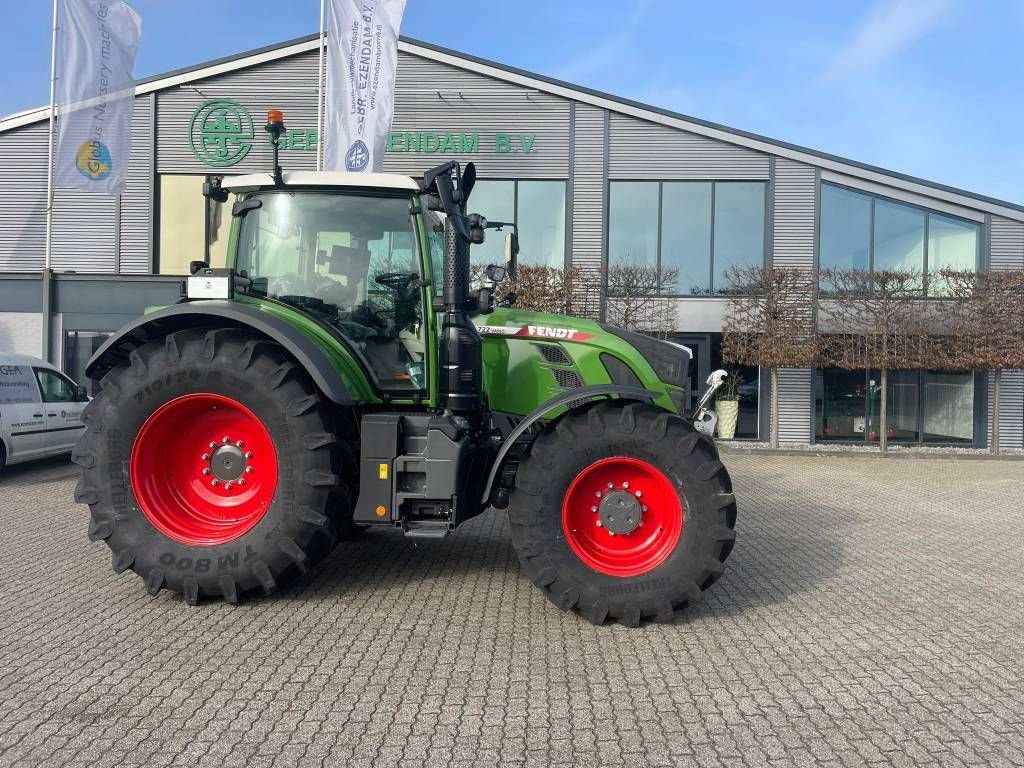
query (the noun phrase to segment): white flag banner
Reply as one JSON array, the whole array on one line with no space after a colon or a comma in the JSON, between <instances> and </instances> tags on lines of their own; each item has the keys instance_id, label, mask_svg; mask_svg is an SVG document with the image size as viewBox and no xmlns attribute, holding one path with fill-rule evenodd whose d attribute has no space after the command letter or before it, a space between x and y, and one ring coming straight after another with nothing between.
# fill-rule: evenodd
<instances>
[{"instance_id":1,"label":"white flag banner","mask_svg":"<svg viewBox=\"0 0 1024 768\"><path fill-rule=\"evenodd\" d=\"M134 99L134 82L132 71L141 34L141 18L124 0L64 0L59 49L60 72L57 83L58 116L54 174L56 186L118 195L124 188L131 145L131 128Z\"/></svg>"},{"instance_id":2,"label":"white flag banner","mask_svg":"<svg viewBox=\"0 0 1024 768\"><path fill-rule=\"evenodd\" d=\"M378 171L383 169L384 152L393 117L394 87L397 64L397 42L406 0L329 0L327 19L327 91L324 140L324 166L325 170Z\"/></svg>"}]
</instances>

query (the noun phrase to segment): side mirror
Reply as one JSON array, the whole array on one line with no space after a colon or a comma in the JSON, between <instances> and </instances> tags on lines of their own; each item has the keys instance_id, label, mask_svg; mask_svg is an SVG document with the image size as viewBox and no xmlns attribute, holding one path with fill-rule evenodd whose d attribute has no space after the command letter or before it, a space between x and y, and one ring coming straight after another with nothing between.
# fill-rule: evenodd
<instances>
[{"instance_id":1,"label":"side mirror","mask_svg":"<svg viewBox=\"0 0 1024 768\"><path fill-rule=\"evenodd\" d=\"M459 184L460 201L464 211L466 207L470 195L476 183L476 175L475 164L471 162L466 165Z\"/></svg>"},{"instance_id":2,"label":"side mirror","mask_svg":"<svg viewBox=\"0 0 1024 768\"><path fill-rule=\"evenodd\" d=\"M517 276L517 258L519 251L519 246L518 235L515 233L507 233L505 238L504 247L504 251L505 269L510 279L514 280Z\"/></svg>"},{"instance_id":3,"label":"side mirror","mask_svg":"<svg viewBox=\"0 0 1024 768\"><path fill-rule=\"evenodd\" d=\"M484 273L487 280L492 283L499 284L505 280L507 275L507 271L505 267L503 267L491 264L486 267Z\"/></svg>"},{"instance_id":4,"label":"side mirror","mask_svg":"<svg viewBox=\"0 0 1024 768\"><path fill-rule=\"evenodd\" d=\"M74 389L74 397L76 402L87 402L89 399L87 390L85 386L81 385L76 385Z\"/></svg>"}]
</instances>

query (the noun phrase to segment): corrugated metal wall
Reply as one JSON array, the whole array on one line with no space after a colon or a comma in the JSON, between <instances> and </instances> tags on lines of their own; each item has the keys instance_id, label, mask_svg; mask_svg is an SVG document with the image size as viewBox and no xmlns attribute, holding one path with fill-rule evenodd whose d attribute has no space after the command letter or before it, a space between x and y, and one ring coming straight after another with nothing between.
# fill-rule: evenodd
<instances>
[{"instance_id":1,"label":"corrugated metal wall","mask_svg":"<svg viewBox=\"0 0 1024 768\"><path fill-rule=\"evenodd\" d=\"M0 135L0 272L36 272L43 268L45 244L47 179L46 168L48 124L44 122L15 129Z\"/></svg>"},{"instance_id":2,"label":"corrugated metal wall","mask_svg":"<svg viewBox=\"0 0 1024 768\"><path fill-rule=\"evenodd\" d=\"M1001 386L999 427L1001 448L1024 448L1024 371L1007 371L1002 374ZM990 227L990 268L995 269L1024 269L1024 223L993 216ZM989 374L987 378L990 396L986 424L986 430L991 442L992 398L995 375Z\"/></svg>"},{"instance_id":3,"label":"corrugated metal wall","mask_svg":"<svg viewBox=\"0 0 1024 768\"><path fill-rule=\"evenodd\" d=\"M786 369L778 370L779 408L779 439L783 442L809 443L811 439L811 421L813 373L810 369Z\"/></svg>"},{"instance_id":4,"label":"corrugated metal wall","mask_svg":"<svg viewBox=\"0 0 1024 768\"><path fill-rule=\"evenodd\" d=\"M390 152L385 160L385 171L418 175L433 165L452 159L477 162L480 177L568 178L569 101L499 81L402 52L399 56L393 132L448 134L477 134L479 153ZM231 174L269 171L272 156L263 131L263 117L269 107L283 110L290 130L316 129L316 69L318 57L315 51L198 81L159 93L157 108L158 151L157 166L160 173L212 173L217 171L197 160L189 144L189 127L194 111L209 99L224 98L240 102L252 115L255 140L252 148L241 162L223 170ZM284 150L281 163L289 170L314 169L315 151ZM501 131L511 137L511 152L497 152L495 135ZM525 151L520 136L526 136L529 151Z\"/></svg>"},{"instance_id":5,"label":"corrugated metal wall","mask_svg":"<svg viewBox=\"0 0 1024 768\"><path fill-rule=\"evenodd\" d=\"M604 243L604 201L606 181L606 138L605 134L606 114L605 110L587 105L577 105L575 109L575 119L573 149L574 161L572 195L573 200L572 215L572 259L574 264L590 270L599 271L603 263Z\"/></svg>"},{"instance_id":6,"label":"corrugated metal wall","mask_svg":"<svg viewBox=\"0 0 1024 768\"><path fill-rule=\"evenodd\" d=\"M150 272L152 267L152 225L154 214L154 166L153 129L155 94L149 94L136 99L134 107L134 134L126 188L120 199L120 257L119 272L129 274L145 274Z\"/></svg>"},{"instance_id":7,"label":"corrugated metal wall","mask_svg":"<svg viewBox=\"0 0 1024 768\"><path fill-rule=\"evenodd\" d=\"M112 273L116 270L115 237L117 198L110 195L73 190L56 189L54 197L53 238L51 266L56 271L74 271L84 273Z\"/></svg>"},{"instance_id":8,"label":"corrugated metal wall","mask_svg":"<svg viewBox=\"0 0 1024 768\"><path fill-rule=\"evenodd\" d=\"M612 112L610 121L609 178L656 179L767 179L769 175L769 155L695 134Z\"/></svg>"},{"instance_id":9,"label":"corrugated metal wall","mask_svg":"<svg viewBox=\"0 0 1024 768\"><path fill-rule=\"evenodd\" d=\"M478 133L479 152L467 155L402 152L387 153L384 170L418 176L432 165L452 159L475 162L481 178L569 178L569 141L570 101L462 70L452 66L400 52L396 87L394 132ZM511 152L497 152L495 135L500 132L511 135ZM521 135L534 139L529 151L524 151Z\"/></svg>"},{"instance_id":10,"label":"corrugated metal wall","mask_svg":"<svg viewBox=\"0 0 1024 768\"><path fill-rule=\"evenodd\" d=\"M816 234L815 207L817 192L817 171L814 167L783 158L774 158L771 191L772 206L771 231L773 265L783 267L813 271L815 264ZM811 403L811 389L814 372L810 369L789 369L779 372L779 441L807 442L811 439L808 409Z\"/></svg>"},{"instance_id":11,"label":"corrugated metal wall","mask_svg":"<svg viewBox=\"0 0 1024 768\"><path fill-rule=\"evenodd\" d=\"M990 265L992 269L1024 269L1024 223L993 216L991 220L990 235Z\"/></svg>"},{"instance_id":12,"label":"corrugated metal wall","mask_svg":"<svg viewBox=\"0 0 1024 768\"><path fill-rule=\"evenodd\" d=\"M773 196L774 203L772 236L773 248L772 263L777 266L813 270L815 262L815 228L816 168L783 158L775 158Z\"/></svg>"},{"instance_id":13,"label":"corrugated metal wall","mask_svg":"<svg viewBox=\"0 0 1024 768\"><path fill-rule=\"evenodd\" d=\"M242 161L220 172L236 174L271 171L272 155L263 127L267 109L274 108L283 110L288 129L315 129L317 120L317 101L316 52L290 57L164 90L157 93L157 172L162 173L187 173L206 174L219 172L197 159L189 144L190 124L194 112L209 100L221 98L236 101L247 109L253 121L253 140L251 149ZM285 151L282 164L291 170L315 170L315 151Z\"/></svg>"}]
</instances>

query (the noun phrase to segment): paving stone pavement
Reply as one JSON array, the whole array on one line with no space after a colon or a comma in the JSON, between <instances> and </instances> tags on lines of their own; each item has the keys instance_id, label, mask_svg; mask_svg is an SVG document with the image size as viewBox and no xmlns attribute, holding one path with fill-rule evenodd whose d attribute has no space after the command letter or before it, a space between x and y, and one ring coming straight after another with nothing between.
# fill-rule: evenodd
<instances>
[{"instance_id":1,"label":"paving stone pavement","mask_svg":"<svg viewBox=\"0 0 1024 768\"><path fill-rule=\"evenodd\" d=\"M1018 766L1024 764L1024 463L732 455L723 457L734 476L739 504L738 539L725 575L702 604L671 625L593 627L554 608L520 575L503 514L490 512L442 541L415 544L390 531L372 531L360 542L340 546L326 563L289 591L237 607L214 603L192 608L167 591L151 599L134 575L114 576L106 547L86 541L86 510L71 503L73 472L63 461L9 470L0 482L0 766L548 766L861 765Z\"/></svg>"}]
</instances>

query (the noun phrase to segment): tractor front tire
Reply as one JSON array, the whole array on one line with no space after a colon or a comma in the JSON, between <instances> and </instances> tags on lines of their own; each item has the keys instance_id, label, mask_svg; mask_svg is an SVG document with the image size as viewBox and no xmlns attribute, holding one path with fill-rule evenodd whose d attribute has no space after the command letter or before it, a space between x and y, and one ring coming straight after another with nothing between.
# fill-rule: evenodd
<instances>
[{"instance_id":1,"label":"tractor front tire","mask_svg":"<svg viewBox=\"0 0 1024 768\"><path fill-rule=\"evenodd\" d=\"M351 474L338 464L348 454L339 450L319 395L307 374L276 344L239 328L207 331L185 329L131 351L127 360L104 375L100 392L82 414L86 429L71 458L82 467L75 500L90 506L89 536L110 546L114 572L135 571L153 596L163 588L178 592L192 605L207 597L221 597L233 604L252 591L269 594L295 575L306 572L335 546L337 522L351 515L351 498L343 478Z\"/></svg>"},{"instance_id":2,"label":"tractor front tire","mask_svg":"<svg viewBox=\"0 0 1024 768\"><path fill-rule=\"evenodd\" d=\"M711 440L697 432L682 418L646 404L606 401L567 414L541 432L520 464L509 506L512 540L525 573L559 609L574 610L595 625L610 619L635 628L644 620L671 621L678 611L697 601L720 576L735 539L736 506L729 477Z\"/></svg>"}]
</instances>

